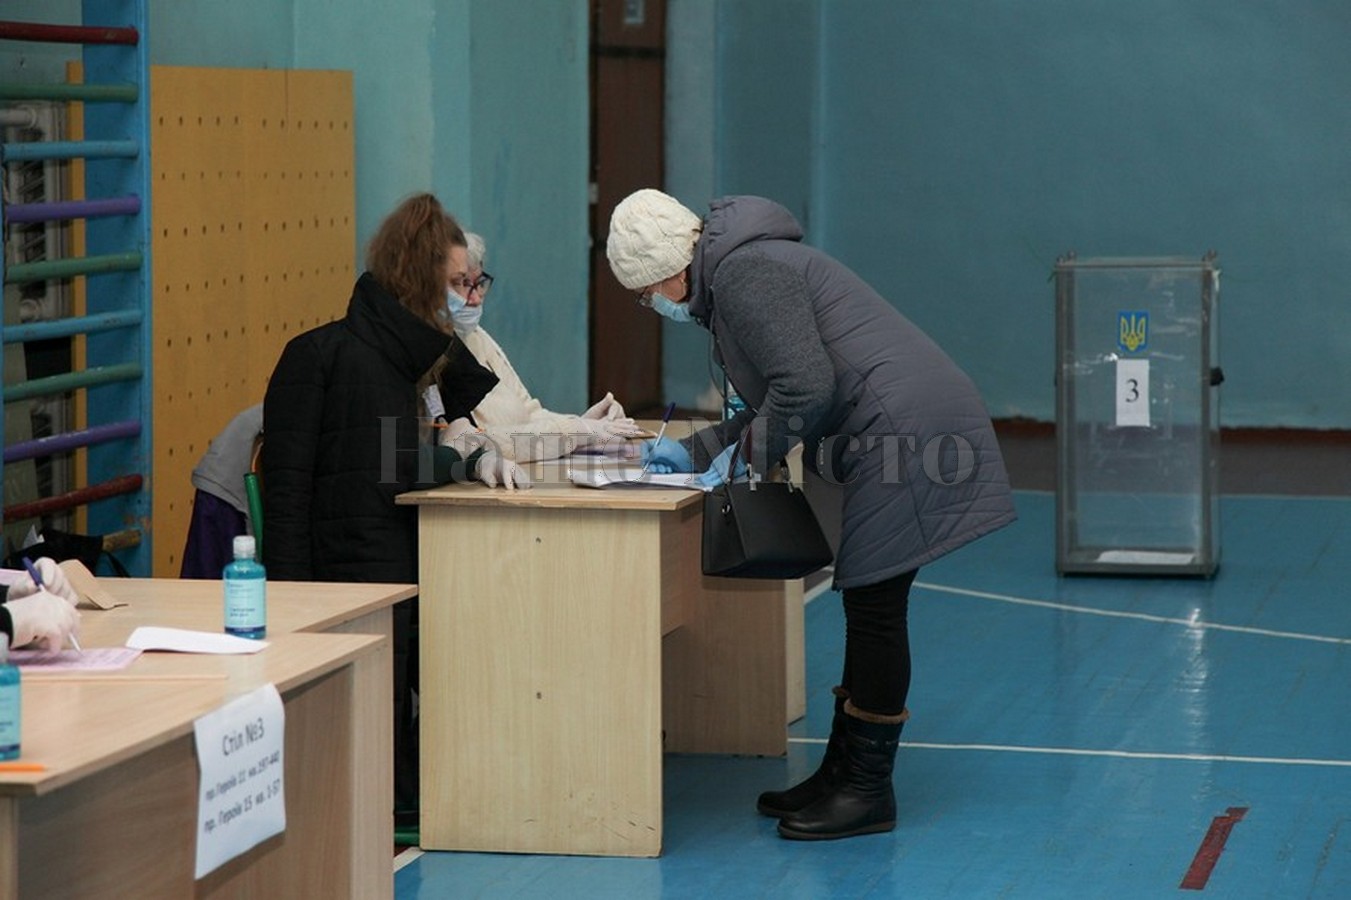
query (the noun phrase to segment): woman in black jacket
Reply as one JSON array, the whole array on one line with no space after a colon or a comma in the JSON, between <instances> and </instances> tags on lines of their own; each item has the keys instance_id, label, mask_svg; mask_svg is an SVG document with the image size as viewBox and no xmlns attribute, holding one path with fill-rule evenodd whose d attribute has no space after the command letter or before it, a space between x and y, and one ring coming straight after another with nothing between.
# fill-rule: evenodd
<instances>
[{"instance_id":1,"label":"woman in black jacket","mask_svg":"<svg viewBox=\"0 0 1351 900\"><path fill-rule=\"evenodd\" d=\"M357 281L344 318L297 335L287 344L273 372L265 395L262 464L264 495L263 561L271 578L281 580L417 583L416 508L394 505L397 494L439 483L477 479L515 487L514 465L482 450L466 457L428 438L430 418L420 404L420 389L437 382L449 420L467 415L498 379L479 364L455 336L446 308L448 291L462 290L469 273L463 231L432 194L419 194L404 201L382 223L368 249L365 271ZM417 757L410 692L416 688L416 661L411 639L417 601L409 600L394 607L395 769L396 809L417 808Z\"/></svg>"}]
</instances>

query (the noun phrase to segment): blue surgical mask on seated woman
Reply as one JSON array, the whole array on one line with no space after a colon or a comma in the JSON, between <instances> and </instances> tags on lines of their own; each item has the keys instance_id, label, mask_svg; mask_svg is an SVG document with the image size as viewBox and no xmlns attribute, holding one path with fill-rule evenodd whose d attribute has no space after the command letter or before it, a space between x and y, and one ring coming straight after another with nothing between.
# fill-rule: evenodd
<instances>
[{"instance_id":1,"label":"blue surgical mask on seated woman","mask_svg":"<svg viewBox=\"0 0 1351 900\"><path fill-rule=\"evenodd\" d=\"M688 307L688 303L677 302L659 293L653 293L650 299L652 309L659 314L677 323L687 323L693 320Z\"/></svg>"},{"instance_id":2,"label":"blue surgical mask on seated woman","mask_svg":"<svg viewBox=\"0 0 1351 900\"><path fill-rule=\"evenodd\" d=\"M482 313L482 306L469 306L466 300L453 290L447 288L447 310L452 320L455 331L462 337L477 329Z\"/></svg>"}]
</instances>

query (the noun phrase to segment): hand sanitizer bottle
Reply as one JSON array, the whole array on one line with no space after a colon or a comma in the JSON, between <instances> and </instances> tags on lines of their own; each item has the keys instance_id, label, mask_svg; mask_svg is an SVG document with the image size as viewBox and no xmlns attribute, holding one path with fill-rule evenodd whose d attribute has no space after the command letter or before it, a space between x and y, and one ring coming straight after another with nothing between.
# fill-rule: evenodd
<instances>
[{"instance_id":1,"label":"hand sanitizer bottle","mask_svg":"<svg viewBox=\"0 0 1351 900\"><path fill-rule=\"evenodd\" d=\"M0 760L16 759L20 756L21 708L21 692L20 673L18 667L8 664L9 647L4 637L0 634Z\"/></svg>"},{"instance_id":2,"label":"hand sanitizer bottle","mask_svg":"<svg viewBox=\"0 0 1351 900\"><path fill-rule=\"evenodd\" d=\"M225 632L237 636L254 639L264 639L266 630L266 579L264 567L255 560L256 550L255 539L248 534L234 537L233 548L234 561L225 566L223 573L225 608L224 612Z\"/></svg>"}]
</instances>

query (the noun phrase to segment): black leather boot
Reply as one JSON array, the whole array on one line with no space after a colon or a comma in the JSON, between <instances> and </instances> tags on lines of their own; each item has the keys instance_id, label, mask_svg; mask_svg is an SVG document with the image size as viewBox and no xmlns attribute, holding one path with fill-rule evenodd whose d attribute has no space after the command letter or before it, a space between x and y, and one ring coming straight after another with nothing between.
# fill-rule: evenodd
<instances>
[{"instance_id":1,"label":"black leather boot","mask_svg":"<svg viewBox=\"0 0 1351 900\"><path fill-rule=\"evenodd\" d=\"M757 803L757 811L763 815L778 818L797 812L823 795L838 781L843 772L845 748L844 727L844 704L850 695L841 687L832 688L835 698L835 711L830 736L822 759L817 771L795 786L783 791L768 791L760 794Z\"/></svg>"},{"instance_id":2,"label":"black leather boot","mask_svg":"<svg viewBox=\"0 0 1351 900\"><path fill-rule=\"evenodd\" d=\"M843 711L845 746L845 763L841 779L822 796L802 809L781 819L777 829L782 837L799 840L827 840L892 830L895 824L896 808L891 775L903 725L908 718L908 710L896 716L877 715L859 709L846 700Z\"/></svg>"}]
</instances>

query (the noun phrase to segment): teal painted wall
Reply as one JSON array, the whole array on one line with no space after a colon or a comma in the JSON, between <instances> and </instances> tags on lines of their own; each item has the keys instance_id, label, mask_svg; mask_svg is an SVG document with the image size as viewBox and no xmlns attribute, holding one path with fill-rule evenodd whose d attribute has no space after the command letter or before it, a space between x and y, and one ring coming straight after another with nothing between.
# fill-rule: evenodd
<instances>
[{"instance_id":1,"label":"teal painted wall","mask_svg":"<svg viewBox=\"0 0 1351 900\"><path fill-rule=\"evenodd\" d=\"M79 56L65 45L55 44L0 41L0 77L21 81L44 81L64 80L64 66L69 61ZM65 23L77 21L81 14L81 0L7 0L0 8L0 15L4 20L46 23Z\"/></svg>"},{"instance_id":2,"label":"teal painted wall","mask_svg":"<svg viewBox=\"0 0 1351 900\"><path fill-rule=\"evenodd\" d=\"M1345 98L1351 79L1351 6L1330 0L1284 2L1045 0L1033 4L988 0L860 0L779 4L765 0L720 2L718 193L776 188L790 208L806 208L809 237L860 272L946 348L975 377L994 415L1054 418L1054 306L1048 275L1060 254L1115 256L1220 254L1222 360L1228 379L1222 391L1222 421L1229 426L1351 428L1351 302L1345 273L1351 258L1351 126ZM816 37L817 125L809 128L799 102ZM804 173L799 137L817 139ZM812 36L797 32L809 27L811 6L820 10Z\"/></svg>"},{"instance_id":3,"label":"teal painted wall","mask_svg":"<svg viewBox=\"0 0 1351 900\"><path fill-rule=\"evenodd\" d=\"M819 86L818 64L820 11L817 0L672 0L668 13L666 190L698 213L705 212L709 198L725 194L758 194L775 198L797 215L810 237L813 229L814 171L818 154ZM721 378L712 364L708 333L698 326L663 323L663 385L668 397L681 406L717 411L721 405Z\"/></svg>"},{"instance_id":4,"label":"teal painted wall","mask_svg":"<svg viewBox=\"0 0 1351 900\"><path fill-rule=\"evenodd\" d=\"M1047 278L1058 255L1197 255L1215 248L1222 263L1223 422L1229 426L1351 427L1351 300L1344 274L1351 258L1351 116L1346 115L1345 86L1351 83L1351 8L1338 0L1190 0L1038 0L847 0L669 0L667 187L694 209L721 192L773 195L803 217L810 239L854 267L939 340L977 380L994 415L1053 418L1053 297ZM483 319L545 402L559 408L584 406L586 341L587 4L582 0L402 0L375 13L359 0L183 0L151 3L151 57L155 64L345 68L356 73L358 239L363 241L398 197L429 186L490 243L490 267L501 279ZM708 342L694 330L667 327L663 378L669 396L683 403L708 397ZM14 49L0 46L0 75L29 77L69 58L67 48ZM6 0L6 18L70 21L79 8L72 0Z\"/></svg>"},{"instance_id":5,"label":"teal painted wall","mask_svg":"<svg viewBox=\"0 0 1351 900\"><path fill-rule=\"evenodd\" d=\"M719 7L711 0L668 0L667 46L664 129L668 149L664 162L665 191L701 213L708 199L719 194L716 169L719 158L718 71ZM701 327L662 321L662 379L664 396L684 409L718 410L721 403L720 384L711 379L711 338Z\"/></svg>"},{"instance_id":6,"label":"teal painted wall","mask_svg":"<svg viewBox=\"0 0 1351 900\"><path fill-rule=\"evenodd\" d=\"M178 0L166 3L148 0L151 63L155 65L250 68L294 68L296 4L287 0L233 0L223 3L206 0Z\"/></svg>"},{"instance_id":7,"label":"teal painted wall","mask_svg":"<svg viewBox=\"0 0 1351 900\"><path fill-rule=\"evenodd\" d=\"M581 410L586 404L587 305L587 173L589 157L586 4L581 0L518 0L488 4L456 0L404 2L372 18L359 0L298 0L297 65L303 68L353 68L358 112L357 169L359 237L365 241L388 209L407 194L430 186L467 227L482 234L488 243L489 269L498 279L485 307L483 325L504 346L525 383L549 408ZM353 29L352 20L372 20Z\"/></svg>"},{"instance_id":8,"label":"teal painted wall","mask_svg":"<svg viewBox=\"0 0 1351 900\"><path fill-rule=\"evenodd\" d=\"M1052 416L1053 308L1045 278L1057 255L1073 248L1082 256L1220 253L1224 423L1351 428L1351 304L1345 274L1351 259L1351 128L1344 91L1351 82L1351 7L1329 0L1292 0L1286 3L1146 0L1125 4L1109 2L967 3L831 3L826 10L831 98L821 170L828 204L822 239L885 288L970 369L997 415ZM876 129L849 128L866 117Z\"/></svg>"},{"instance_id":9,"label":"teal painted wall","mask_svg":"<svg viewBox=\"0 0 1351 900\"><path fill-rule=\"evenodd\" d=\"M1293 0L1280 4L1211 0L1049 1L1034 3L827 3L827 135L820 170L825 200L823 241L883 289L970 369L996 415L1054 416L1054 306L1046 277L1059 254L1099 255L1220 254L1224 423L1233 426L1351 427L1351 309L1346 274L1351 255L1351 126L1345 95L1351 80L1351 6L1326 0Z\"/></svg>"},{"instance_id":10,"label":"teal painted wall","mask_svg":"<svg viewBox=\"0 0 1351 900\"><path fill-rule=\"evenodd\" d=\"M589 288L588 186L590 157L588 71L589 25L586 0L512 0L471 3L470 42L473 72L468 113L456 121L470 133L471 211L466 222L488 242L488 269L497 279L485 307L482 324L504 347L525 383L549 408L578 412L586 408Z\"/></svg>"},{"instance_id":11,"label":"teal painted wall","mask_svg":"<svg viewBox=\"0 0 1351 900\"><path fill-rule=\"evenodd\" d=\"M818 116L821 82L819 71L819 12L817 0L754 0L750 2L728 2L720 4L718 50L721 92L718 99L720 120L717 174L720 194L760 194L777 200L793 213L810 236L814 234L813 175L820 152Z\"/></svg>"}]
</instances>

